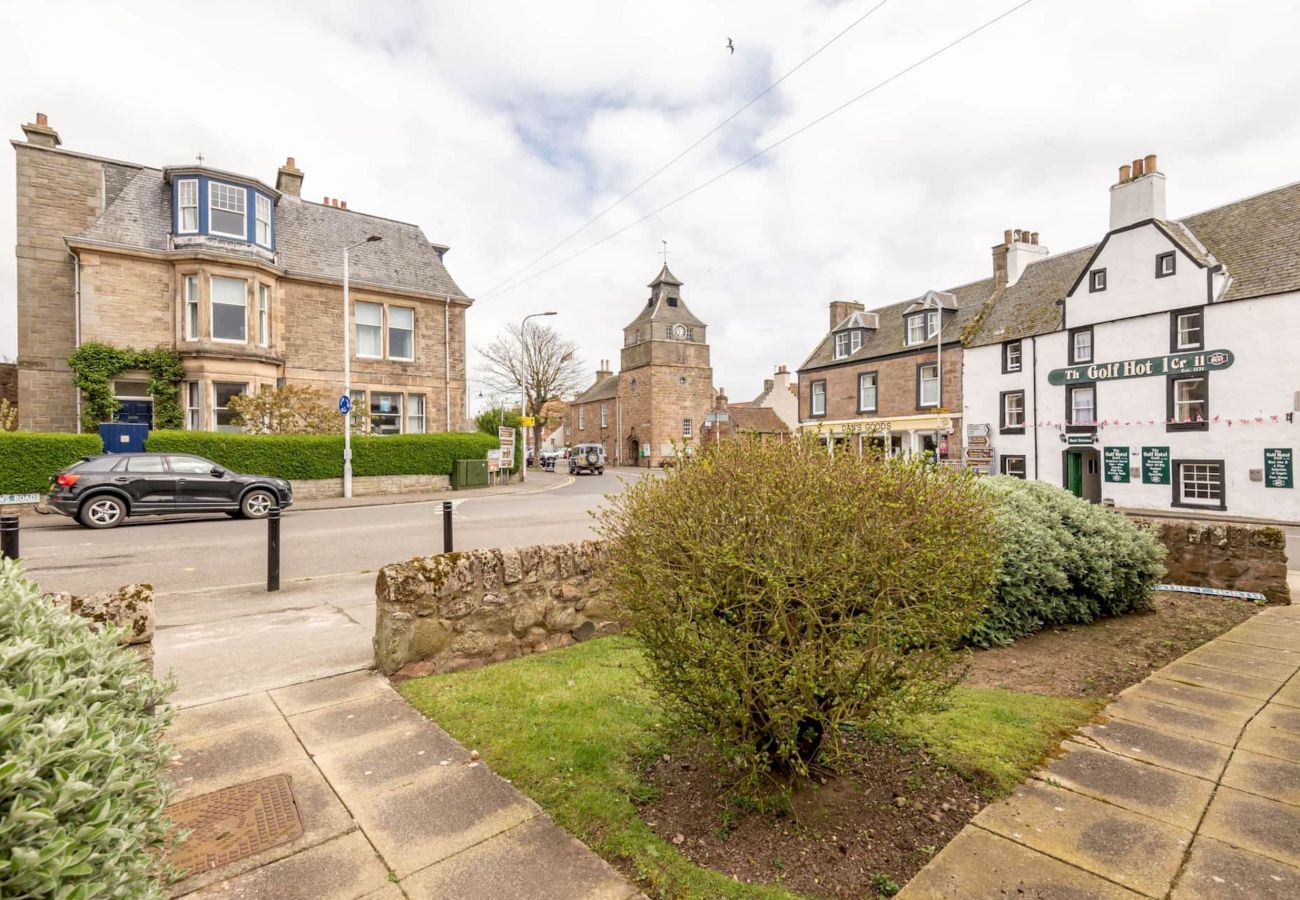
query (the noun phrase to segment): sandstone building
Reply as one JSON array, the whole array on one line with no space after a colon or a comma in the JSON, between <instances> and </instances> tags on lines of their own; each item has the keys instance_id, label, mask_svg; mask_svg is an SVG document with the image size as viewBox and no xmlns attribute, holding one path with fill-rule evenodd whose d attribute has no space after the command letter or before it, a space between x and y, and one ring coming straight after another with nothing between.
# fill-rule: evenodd
<instances>
[{"instance_id":1,"label":"sandstone building","mask_svg":"<svg viewBox=\"0 0 1300 900\"><path fill-rule=\"evenodd\" d=\"M304 174L289 157L273 185L201 164L158 168L65 150L44 114L22 127L27 141L16 141L17 206L18 386L21 428L50 431L77 431L81 399L66 359L84 341L140 349L164 346L180 352L186 374L179 388L186 429L235 431L225 407L232 395L286 383L319 387L336 396L342 389L343 322L342 249L361 242L350 255L351 307L345 318L351 333L354 422L362 429L383 434L463 429L466 404L465 314L471 302L443 266L447 246L429 242L418 226L355 211L337 199L316 203L301 198ZM150 422L153 402L145 372L123 372L113 381L121 420Z\"/></svg>"}]
</instances>

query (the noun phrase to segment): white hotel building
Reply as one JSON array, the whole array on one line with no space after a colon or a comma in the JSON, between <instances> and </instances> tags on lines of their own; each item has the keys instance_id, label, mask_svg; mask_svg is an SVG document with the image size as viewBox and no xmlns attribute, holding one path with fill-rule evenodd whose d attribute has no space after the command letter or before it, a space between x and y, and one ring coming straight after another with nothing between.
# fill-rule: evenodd
<instances>
[{"instance_id":1,"label":"white hotel building","mask_svg":"<svg viewBox=\"0 0 1300 900\"><path fill-rule=\"evenodd\" d=\"M1110 226L1098 244L1053 257L1024 232L1009 232L1003 245L994 248L996 277L992 297L966 333L963 360L964 421L968 430L967 465L1062 485L1082 497L1132 509L1185 511L1300 522L1300 494L1295 487L1295 459L1300 435L1300 184L1288 186L1178 220L1165 218L1165 180L1153 155L1120 168L1119 182L1110 188Z\"/></svg>"}]
</instances>

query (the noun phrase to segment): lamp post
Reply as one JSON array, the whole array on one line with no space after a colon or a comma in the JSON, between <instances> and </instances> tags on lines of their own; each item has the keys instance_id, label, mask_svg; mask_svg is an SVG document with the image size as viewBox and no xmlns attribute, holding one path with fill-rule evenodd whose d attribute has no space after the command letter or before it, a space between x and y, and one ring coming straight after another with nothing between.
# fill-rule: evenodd
<instances>
[{"instance_id":1,"label":"lamp post","mask_svg":"<svg viewBox=\"0 0 1300 900\"><path fill-rule=\"evenodd\" d=\"M536 317L554 316L558 314L554 310L526 315L521 323L520 340L526 356L526 327L529 320ZM527 375L526 370L521 377L521 419L527 415L527 385L525 381ZM522 449L521 483L526 482L527 460L527 430L521 428L524 434L524 445ZM534 452L539 452L537 447Z\"/></svg>"},{"instance_id":2,"label":"lamp post","mask_svg":"<svg viewBox=\"0 0 1300 900\"><path fill-rule=\"evenodd\" d=\"M347 246L343 250L343 345L344 395L351 400L350 382L351 334L351 324L349 290L349 255L350 251L364 244L383 240L380 236L372 235L363 240ZM343 461L343 497L348 498L352 497L351 407L344 416L345 423Z\"/></svg>"}]
</instances>

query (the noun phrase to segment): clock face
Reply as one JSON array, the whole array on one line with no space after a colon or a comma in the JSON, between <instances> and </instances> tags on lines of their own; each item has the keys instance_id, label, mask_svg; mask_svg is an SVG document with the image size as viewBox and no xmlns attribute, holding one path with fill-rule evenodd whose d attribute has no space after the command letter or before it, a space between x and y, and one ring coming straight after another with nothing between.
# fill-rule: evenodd
<instances>
[{"instance_id":1,"label":"clock face","mask_svg":"<svg viewBox=\"0 0 1300 900\"><path fill-rule=\"evenodd\" d=\"M685 339L687 332L686 327L680 323L674 326L674 335L679 339Z\"/></svg>"}]
</instances>

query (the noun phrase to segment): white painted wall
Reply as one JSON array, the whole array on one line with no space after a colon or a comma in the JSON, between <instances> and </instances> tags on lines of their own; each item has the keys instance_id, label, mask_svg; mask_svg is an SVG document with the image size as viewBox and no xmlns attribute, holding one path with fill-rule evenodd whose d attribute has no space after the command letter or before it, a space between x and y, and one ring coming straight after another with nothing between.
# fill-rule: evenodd
<instances>
[{"instance_id":1,"label":"white painted wall","mask_svg":"<svg viewBox=\"0 0 1300 900\"><path fill-rule=\"evenodd\" d=\"M1127 231L1113 234L1089 270L1107 269L1107 287L1105 291L1089 292L1089 275L1085 275L1065 302L1066 328L1073 328L1133 316L1204 304L1207 298L1207 270L1191 260L1155 225L1150 224ZM1169 251L1176 251L1176 268L1174 276L1155 278L1156 256Z\"/></svg>"}]
</instances>

